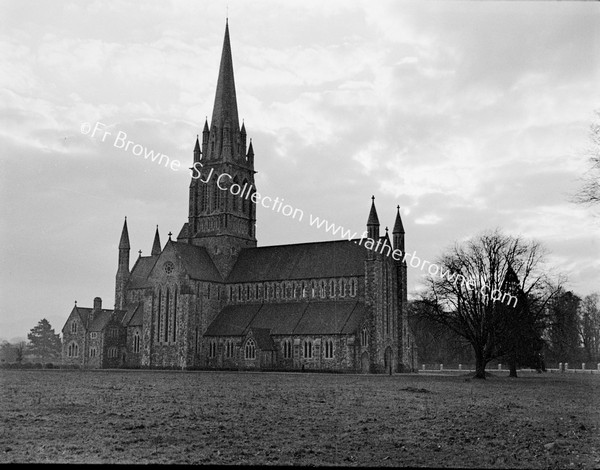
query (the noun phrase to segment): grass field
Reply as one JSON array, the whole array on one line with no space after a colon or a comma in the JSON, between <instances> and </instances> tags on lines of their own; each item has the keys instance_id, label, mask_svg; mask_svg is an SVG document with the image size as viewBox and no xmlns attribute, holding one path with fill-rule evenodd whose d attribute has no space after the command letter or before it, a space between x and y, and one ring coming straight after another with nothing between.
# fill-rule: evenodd
<instances>
[{"instance_id":1,"label":"grass field","mask_svg":"<svg viewBox=\"0 0 600 470\"><path fill-rule=\"evenodd\" d=\"M430 376L410 375L380 376L284 373L232 373L218 372L2 370L0 374L1 395L0 416L2 420L0 462L171 463L428 466L451 467L600 468L600 375L546 373L525 375L516 379L496 375L485 381L470 380L465 376Z\"/></svg>"}]
</instances>

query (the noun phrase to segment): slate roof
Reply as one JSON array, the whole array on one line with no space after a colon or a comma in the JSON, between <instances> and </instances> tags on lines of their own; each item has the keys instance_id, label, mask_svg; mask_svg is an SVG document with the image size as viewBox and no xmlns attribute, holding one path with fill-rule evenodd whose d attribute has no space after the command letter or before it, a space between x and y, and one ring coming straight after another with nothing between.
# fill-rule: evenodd
<instances>
[{"instance_id":1,"label":"slate roof","mask_svg":"<svg viewBox=\"0 0 600 470\"><path fill-rule=\"evenodd\" d=\"M127 308L127 314L123 317L122 322L124 326L142 326L143 312L143 307L141 303L138 303L131 305Z\"/></svg>"},{"instance_id":2,"label":"slate roof","mask_svg":"<svg viewBox=\"0 0 600 470\"><path fill-rule=\"evenodd\" d=\"M259 349L264 351L275 350L275 346L271 337L268 329L258 328L251 328L252 334L256 342Z\"/></svg>"},{"instance_id":3,"label":"slate roof","mask_svg":"<svg viewBox=\"0 0 600 470\"><path fill-rule=\"evenodd\" d=\"M248 248L241 251L237 261L228 278L227 282L251 282L302 279L334 277L343 276L364 276L364 265L367 249L353 241L343 240L262 247Z\"/></svg>"},{"instance_id":4,"label":"slate roof","mask_svg":"<svg viewBox=\"0 0 600 470\"><path fill-rule=\"evenodd\" d=\"M248 326L260 308L262 304L252 304L248 305L235 305L227 306L219 313L215 319L209 326L205 334L207 336L220 336L224 335L233 336L240 336L244 335Z\"/></svg>"},{"instance_id":5,"label":"slate roof","mask_svg":"<svg viewBox=\"0 0 600 470\"><path fill-rule=\"evenodd\" d=\"M363 302L355 301L323 301L321 302L303 302L273 303L234 305L226 306L209 326L205 334L207 336L244 336L251 329L258 329L270 331L270 335L294 335L315 334L319 335L336 334L350 334L356 331L365 313L365 306Z\"/></svg>"},{"instance_id":6,"label":"slate roof","mask_svg":"<svg viewBox=\"0 0 600 470\"><path fill-rule=\"evenodd\" d=\"M129 277L128 286L130 288L142 288L150 286L147 281L150 273L155 264L158 259L158 256L150 256L146 257L139 257L133 267Z\"/></svg>"},{"instance_id":7,"label":"slate roof","mask_svg":"<svg viewBox=\"0 0 600 470\"><path fill-rule=\"evenodd\" d=\"M94 331L98 332L103 330L111 319L114 316L117 321L125 324L124 320L134 317L137 310L142 311L141 304L135 304L131 310L119 310L101 309L95 313L90 324L91 313L95 310L92 308L88 308L75 306L74 309L81 319L87 331ZM139 314L140 320L139 326L141 324L141 313Z\"/></svg>"},{"instance_id":8,"label":"slate roof","mask_svg":"<svg viewBox=\"0 0 600 470\"><path fill-rule=\"evenodd\" d=\"M170 242L175 250L176 254L183 264L187 273L191 278L199 280L220 282L224 281L205 248L185 243L177 242Z\"/></svg>"}]
</instances>

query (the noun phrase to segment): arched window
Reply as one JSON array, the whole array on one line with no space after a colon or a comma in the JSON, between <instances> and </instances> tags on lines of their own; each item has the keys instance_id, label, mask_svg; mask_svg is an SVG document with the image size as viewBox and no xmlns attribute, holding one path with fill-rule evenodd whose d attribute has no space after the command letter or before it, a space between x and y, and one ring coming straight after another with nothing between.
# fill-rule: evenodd
<instances>
[{"instance_id":1,"label":"arched window","mask_svg":"<svg viewBox=\"0 0 600 470\"><path fill-rule=\"evenodd\" d=\"M202 212L206 212L209 206L208 201L209 192L208 191L208 184L206 183L202 183L201 196L201 204L200 204Z\"/></svg>"},{"instance_id":2,"label":"arched window","mask_svg":"<svg viewBox=\"0 0 600 470\"><path fill-rule=\"evenodd\" d=\"M136 330L134 334L133 343L133 352L135 353L139 353L140 351L140 336L139 331Z\"/></svg>"},{"instance_id":3,"label":"arched window","mask_svg":"<svg viewBox=\"0 0 600 470\"><path fill-rule=\"evenodd\" d=\"M254 340L251 338L246 341L246 342L244 350L245 352L245 359L250 360L255 359L256 357L256 348Z\"/></svg>"},{"instance_id":4,"label":"arched window","mask_svg":"<svg viewBox=\"0 0 600 470\"><path fill-rule=\"evenodd\" d=\"M167 288L165 304L165 317L164 338L164 342L168 342L169 338L168 336L169 328L169 314L170 292L168 288Z\"/></svg>"},{"instance_id":5,"label":"arched window","mask_svg":"<svg viewBox=\"0 0 600 470\"><path fill-rule=\"evenodd\" d=\"M303 280L302 285L302 297L305 298L308 296L308 289L305 282Z\"/></svg>"},{"instance_id":6,"label":"arched window","mask_svg":"<svg viewBox=\"0 0 600 470\"><path fill-rule=\"evenodd\" d=\"M284 359L287 359L292 358L292 344L291 340L284 340L282 347L283 351L283 355Z\"/></svg>"},{"instance_id":7,"label":"arched window","mask_svg":"<svg viewBox=\"0 0 600 470\"><path fill-rule=\"evenodd\" d=\"M74 320L71 324L71 333L76 333L77 331L77 324Z\"/></svg>"},{"instance_id":8,"label":"arched window","mask_svg":"<svg viewBox=\"0 0 600 470\"><path fill-rule=\"evenodd\" d=\"M161 307L162 297L161 291L159 288L158 294L158 298L157 319L157 342L160 342L161 338L161 323L162 305Z\"/></svg>"},{"instance_id":9,"label":"arched window","mask_svg":"<svg viewBox=\"0 0 600 470\"><path fill-rule=\"evenodd\" d=\"M340 297L345 297L346 286L346 282L345 279L341 279L340 282Z\"/></svg>"},{"instance_id":10,"label":"arched window","mask_svg":"<svg viewBox=\"0 0 600 470\"><path fill-rule=\"evenodd\" d=\"M70 343L68 349L68 357L78 357L78 344L73 342L74 343Z\"/></svg>"},{"instance_id":11,"label":"arched window","mask_svg":"<svg viewBox=\"0 0 600 470\"><path fill-rule=\"evenodd\" d=\"M217 186L217 178L216 176L212 179L211 186L211 203L210 205L211 211L216 211L218 207L220 190Z\"/></svg>"},{"instance_id":12,"label":"arched window","mask_svg":"<svg viewBox=\"0 0 600 470\"><path fill-rule=\"evenodd\" d=\"M326 340L324 344L324 355L326 359L332 359L333 357L334 345L332 340Z\"/></svg>"},{"instance_id":13,"label":"arched window","mask_svg":"<svg viewBox=\"0 0 600 470\"><path fill-rule=\"evenodd\" d=\"M335 280L333 279L331 279L329 283L329 287L330 293L329 291L330 297L335 297Z\"/></svg>"},{"instance_id":14,"label":"arched window","mask_svg":"<svg viewBox=\"0 0 600 470\"><path fill-rule=\"evenodd\" d=\"M174 303L173 312L173 333L172 338L173 342L176 342L177 326L177 287L175 287L173 302Z\"/></svg>"},{"instance_id":15,"label":"arched window","mask_svg":"<svg viewBox=\"0 0 600 470\"><path fill-rule=\"evenodd\" d=\"M216 357L217 351L217 344L216 340L211 340L209 344L209 357L212 358Z\"/></svg>"},{"instance_id":16,"label":"arched window","mask_svg":"<svg viewBox=\"0 0 600 470\"><path fill-rule=\"evenodd\" d=\"M242 207L242 211L244 215L247 215L248 204L248 200L244 197L242 197L242 204L241 202ZM242 191L244 187L247 187L248 183L246 179L245 178L242 184Z\"/></svg>"},{"instance_id":17,"label":"arched window","mask_svg":"<svg viewBox=\"0 0 600 470\"><path fill-rule=\"evenodd\" d=\"M225 352L226 358L231 358L233 355L233 344L231 340L227 340L226 344Z\"/></svg>"},{"instance_id":18,"label":"arched window","mask_svg":"<svg viewBox=\"0 0 600 470\"><path fill-rule=\"evenodd\" d=\"M368 331L367 325L364 325L361 332L361 344L363 347L367 347L368 345L369 332Z\"/></svg>"},{"instance_id":19,"label":"arched window","mask_svg":"<svg viewBox=\"0 0 600 470\"><path fill-rule=\"evenodd\" d=\"M313 345L312 341L308 340L304 340L304 358L309 359L313 358Z\"/></svg>"},{"instance_id":20,"label":"arched window","mask_svg":"<svg viewBox=\"0 0 600 470\"><path fill-rule=\"evenodd\" d=\"M232 209L233 211L237 211L239 206L238 202L239 198L239 196L234 195L232 199ZM237 176L233 178L233 183L239 186L239 181L237 177Z\"/></svg>"}]
</instances>

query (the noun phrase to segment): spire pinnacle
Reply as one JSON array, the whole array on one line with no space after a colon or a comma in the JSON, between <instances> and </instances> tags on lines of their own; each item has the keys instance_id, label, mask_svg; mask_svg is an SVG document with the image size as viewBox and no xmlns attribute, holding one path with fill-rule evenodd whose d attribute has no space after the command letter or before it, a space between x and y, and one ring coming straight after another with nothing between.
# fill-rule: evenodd
<instances>
[{"instance_id":1,"label":"spire pinnacle","mask_svg":"<svg viewBox=\"0 0 600 470\"><path fill-rule=\"evenodd\" d=\"M125 249L129 250L130 248L129 238L127 224L127 219L125 216L125 219L123 227L119 245L119 250L124 249Z\"/></svg>"},{"instance_id":2,"label":"spire pinnacle","mask_svg":"<svg viewBox=\"0 0 600 470\"><path fill-rule=\"evenodd\" d=\"M197 134L197 137L194 150L195 153L201 153L199 141L199 137Z\"/></svg>"},{"instance_id":3,"label":"spire pinnacle","mask_svg":"<svg viewBox=\"0 0 600 470\"><path fill-rule=\"evenodd\" d=\"M238 114L231 47L229 33L228 22L227 20L226 25L215 98L211 123L211 133L216 131L216 141L215 150L216 154L211 155L212 158L219 158L224 144L228 142L234 146L231 150L231 154L234 158L240 154L236 144L237 140L235 134L240 130Z\"/></svg>"},{"instance_id":4,"label":"spire pinnacle","mask_svg":"<svg viewBox=\"0 0 600 470\"><path fill-rule=\"evenodd\" d=\"M376 197L372 196L372 203L367 223L367 226L379 226L380 224L379 222L377 213L374 202L375 198Z\"/></svg>"},{"instance_id":5,"label":"spire pinnacle","mask_svg":"<svg viewBox=\"0 0 600 470\"><path fill-rule=\"evenodd\" d=\"M404 234L405 232L402 221L400 213L400 207L398 204L397 208L397 212L395 222L393 229L393 234Z\"/></svg>"},{"instance_id":6,"label":"spire pinnacle","mask_svg":"<svg viewBox=\"0 0 600 470\"><path fill-rule=\"evenodd\" d=\"M158 225L157 225L153 244L151 252L151 256L153 256L160 255L161 251L161 246L159 232Z\"/></svg>"}]
</instances>

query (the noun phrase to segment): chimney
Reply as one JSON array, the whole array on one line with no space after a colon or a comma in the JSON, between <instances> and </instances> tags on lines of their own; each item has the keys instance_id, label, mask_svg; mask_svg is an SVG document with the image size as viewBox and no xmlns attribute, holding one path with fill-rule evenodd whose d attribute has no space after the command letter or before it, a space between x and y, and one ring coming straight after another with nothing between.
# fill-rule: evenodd
<instances>
[{"instance_id":1,"label":"chimney","mask_svg":"<svg viewBox=\"0 0 600 470\"><path fill-rule=\"evenodd\" d=\"M94 311L98 311L101 310L102 306L102 299L99 297L95 297L93 303L93 307Z\"/></svg>"}]
</instances>

